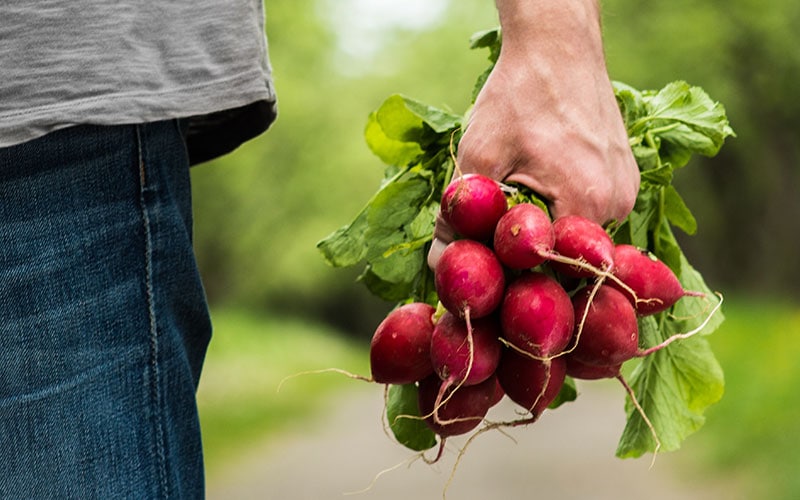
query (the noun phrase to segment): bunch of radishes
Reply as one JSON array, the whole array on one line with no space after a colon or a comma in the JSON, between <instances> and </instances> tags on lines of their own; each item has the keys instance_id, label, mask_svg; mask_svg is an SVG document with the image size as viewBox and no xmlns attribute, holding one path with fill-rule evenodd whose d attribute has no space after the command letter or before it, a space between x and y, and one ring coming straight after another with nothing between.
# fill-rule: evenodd
<instances>
[{"instance_id":1,"label":"bunch of radishes","mask_svg":"<svg viewBox=\"0 0 800 500\"><path fill-rule=\"evenodd\" d=\"M448 184L441 201L441 214L459 236L444 249L434 273L440 308L420 302L407 303L393 310L378 327L372 339L370 357L373 381L385 384L418 384L420 416L442 438L468 432L483 422L488 410L506 396L527 412L526 417L509 424L516 425L534 422L558 395L567 375L578 379L621 378L620 367L625 361L662 349L681 334L647 349L639 348L638 316L665 311L687 293L669 268L648 253L629 245L616 245L602 226L579 216L563 216L552 222L546 212L533 203L510 204L501 185L488 177L469 173Z\"/></svg>"}]
</instances>

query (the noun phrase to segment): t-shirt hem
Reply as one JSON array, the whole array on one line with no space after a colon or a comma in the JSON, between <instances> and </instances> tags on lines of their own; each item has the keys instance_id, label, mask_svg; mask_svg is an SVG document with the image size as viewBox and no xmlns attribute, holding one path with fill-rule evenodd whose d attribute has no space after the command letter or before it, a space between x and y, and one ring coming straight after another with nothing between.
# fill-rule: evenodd
<instances>
[{"instance_id":1,"label":"t-shirt hem","mask_svg":"<svg viewBox=\"0 0 800 500\"><path fill-rule=\"evenodd\" d=\"M85 124L100 125L114 125L149 122L203 115L240 107L259 101L274 103L277 99L270 74L258 70L206 83L153 92L126 92L79 99L70 102L56 103L8 113L0 113L0 147L8 147L41 137L51 132L72 126Z\"/></svg>"}]
</instances>

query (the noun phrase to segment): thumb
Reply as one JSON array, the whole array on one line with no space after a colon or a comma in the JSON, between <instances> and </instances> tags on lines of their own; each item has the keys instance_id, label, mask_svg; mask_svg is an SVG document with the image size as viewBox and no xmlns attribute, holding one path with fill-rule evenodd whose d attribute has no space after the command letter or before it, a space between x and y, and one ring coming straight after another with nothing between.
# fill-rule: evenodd
<instances>
[{"instance_id":1,"label":"thumb","mask_svg":"<svg viewBox=\"0 0 800 500\"><path fill-rule=\"evenodd\" d=\"M454 232L447 222L443 218L440 211L437 215L433 233L433 237L427 258L427 262L430 269L435 270L441 255L447 245L454 240Z\"/></svg>"}]
</instances>

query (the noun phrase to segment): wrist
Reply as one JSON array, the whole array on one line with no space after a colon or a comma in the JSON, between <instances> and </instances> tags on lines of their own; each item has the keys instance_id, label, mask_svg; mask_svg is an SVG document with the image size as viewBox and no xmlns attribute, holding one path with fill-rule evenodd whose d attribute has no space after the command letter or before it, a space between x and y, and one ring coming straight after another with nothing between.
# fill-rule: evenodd
<instances>
[{"instance_id":1,"label":"wrist","mask_svg":"<svg viewBox=\"0 0 800 500\"><path fill-rule=\"evenodd\" d=\"M535 55L539 58L546 57L551 55L558 58L583 59L587 57L603 59L599 4L597 0L496 0L503 39L503 51L510 54Z\"/></svg>"}]
</instances>

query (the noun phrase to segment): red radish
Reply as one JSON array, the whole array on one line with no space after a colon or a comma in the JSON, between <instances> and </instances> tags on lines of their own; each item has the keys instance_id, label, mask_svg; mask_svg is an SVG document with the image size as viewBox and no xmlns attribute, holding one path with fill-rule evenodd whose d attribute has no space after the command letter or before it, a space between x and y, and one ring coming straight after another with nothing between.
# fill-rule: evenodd
<instances>
[{"instance_id":1,"label":"red radish","mask_svg":"<svg viewBox=\"0 0 800 500\"><path fill-rule=\"evenodd\" d=\"M618 284L610 283L624 292L640 315L648 315L657 313L668 309L684 296L704 296L700 293L684 290L677 277L667 265L648 252L631 245L621 244L616 246L614 275L635 293L636 297L631 296L630 292L622 289Z\"/></svg>"},{"instance_id":2,"label":"red radish","mask_svg":"<svg viewBox=\"0 0 800 500\"><path fill-rule=\"evenodd\" d=\"M558 255L586 263L602 271L610 271L614 264L615 245L602 226L593 221L578 215L568 215L557 218L553 224L555 238L554 251ZM582 278L595 276L596 273L589 269L568 263L553 261L550 265L558 272L566 276Z\"/></svg>"},{"instance_id":3,"label":"red radish","mask_svg":"<svg viewBox=\"0 0 800 500\"><path fill-rule=\"evenodd\" d=\"M498 379L507 396L518 405L529 411L536 417L543 412L559 393L565 379L566 363L562 356L548 361L540 361L519 353L512 349L506 349L503 354L497 372Z\"/></svg>"},{"instance_id":4,"label":"red radish","mask_svg":"<svg viewBox=\"0 0 800 500\"><path fill-rule=\"evenodd\" d=\"M503 399L505 395L505 391L503 390L502 386L496 376L492 377L496 382L494 394L491 400L491 405L492 407L499 403Z\"/></svg>"},{"instance_id":5,"label":"red radish","mask_svg":"<svg viewBox=\"0 0 800 500\"><path fill-rule=\"evenodd\" d=\"M478 174L465 174L451 182L444 190L441 202L441 211L442 217L459 236L476 240L487 240L491 238L498 220L506 211L508 207L506 198L499 184L491 178Z\"/></svg>"},{"instance_id":6,"label":"red radish","mask_svg":"<svg viewBox=\"0 0 800 500\"><path fill-rule=\"evenodd\" d=\"M504 269L494 253L487 246L472 240L456 240L448 245L441 254L435 272L435 286L441 302L447 310L462 318L468 313L470 318L477 318L489 315L498 307L502 299L505 283Z\"/></svg>"},{"instance_id":7,"label":"red radish","mask_svg":"<svg viewBox=\"0 0 800 500\"><path fill-rule=\"evenodd\" d=\"M620 364L638 355L639 351L638 341L639 337L637 315L631 303L622 292L608 285L603 284L598 287L588 285L576 292L573 298L577 344L571 354L577 361L590 365L610 366Z\"/></svg>"},{"instance_id":8,"label":"red radish","mask_svg":"<svg viewBox=\"0 0 800 500\"><path fill-rule=\"evenodd\" d=\"M494 375L482 383L472 386L447 389L443 386L447 383L442 381L436 376L432 376L420 381L419 386L418 401L421 414L425 417L426 424L439 435L445 437L467 433L479 425L483 420L489 409L495 403L497 381ZM436 406L440 400L446 401L434 412ZM443 391L445 395L444 399L438 398Z\"/></svg>"},{"instance_id":9,"label":"red radish","mask_svg":"<svg viewBox=\"0 0 800 500\"><path fill-rule=\"evenodd\" d=\"M586 364L579 361L570 354L566 354L564 358L566 362L566 374L576 379L591 380L610 378L615 378L620 375L621 364L613 365L609 366L591 365Z\"/></svg>"},{"instance_id":10,"label":"red radish","mask_svg":"<svg viewBox=\"0 0 800 500\"><path fill-rule=\"evenodd\" d=\"M502 346L499 340L500 330L499 323L495 316L484 317L471 321L471 333L466 322L446 311L438 320L431 336L430 357L435 371L441 379L451 385L461 385L466 386L478 384L489 378L494 373L500 358Z\"/></svg>"},{"instance_id":11,"label":"red radish","mask_svg":"<svg viewBox=\"0 0 800 500\"><path fill-rule=\"evenodd\" d=\"M372 339L370 349L370 359L372 376L374 381L385 384L404 384L417 382L434 372L430 357L431 336L434 330L433 316L436 309L427 303L410 303L401 306L390 312L377 328Z\"/></svg>"},{"instance_id":12,"label":"red radish","mask_svg":"<svg viewBox=\"0 0 800 500\"><path fill-rule=\"evenodd\" d=\"M546 255L552 252L555 239L552 224L547 214L539 207L530 203L520 203L510 208L497 223L493 241L494 250L502 263L512 269L529 269L535 267L544 262Z\"/></svg>"},{"instance_id":13,"label":"red radish","mask_svg":"<svg viewBox=\"0 0 800 500\"><path fill-rule=\"evenodd\" d=\"M505 294L500 313L503 336L513 346L536 357L547 358L560 354L568 344L573 335L574 315L571 299L559 283L541 272L530 272L522 275L510 283Z\"/></svg>"}]
</instances>

